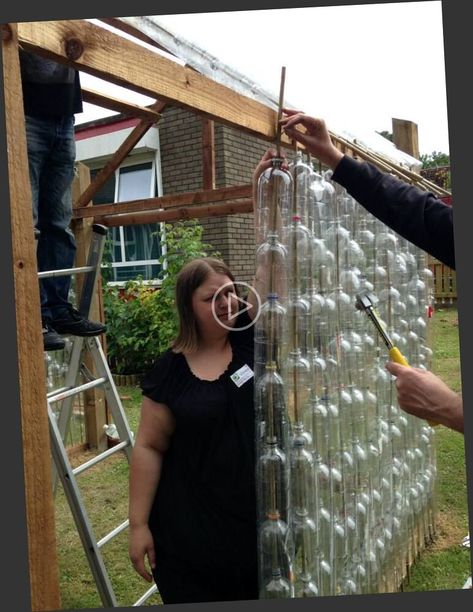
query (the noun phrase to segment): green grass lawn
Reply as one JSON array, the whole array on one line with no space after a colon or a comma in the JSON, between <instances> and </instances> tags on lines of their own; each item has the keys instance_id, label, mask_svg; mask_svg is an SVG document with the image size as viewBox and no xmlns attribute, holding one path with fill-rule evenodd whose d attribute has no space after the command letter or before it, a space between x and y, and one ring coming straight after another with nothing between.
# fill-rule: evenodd
<instances>
[{"instance_id":1,"label":"green grass lawn","mask_svg":"<svg viewBox=\"0 0 473 612\"><path fill-rule=\"evenodd\" d=\"M460 589L470 573L470 551L460 546L462 539L468 532L467 498L463 436L439 426L436 430L438 464L438 524L435 542L425 549L412 568L409 583L404 586L404 591L419 591L443 589ZM62 607L68 609L94 608L102 605L65 498L59 485L56 497L56 519ZM86 508L98 539L126 519L128 499L127 490L128 467L125 456L121 453L79 476L81 488L85 491ZM456 309L445 309L435 311L433 322L433 348L435 357L432 367L453 389L460 390L459 346ZM106 564L120 607L131 606L150 586L132 570L127 551L127 530L105 545L103 550ZM138 388L120 387L119 392L132 431L136 433L139 416L140 392ZM154 595L147 601L148 605L161 603L158 595ZM90 454L74 457L73 462L82 463Z\"/></svg>"},{"instance_id":2,"label":"green grass lawn","mask_svg":"<svg viewBox=\"0 0 473 612\"><path fill-rule=\"evenodd\" d=\"M441 426L436 429L438 477L438 527L436 541L427 548L412 569L410 580L404 590L409 591L448 589L461 589L467 578L471 573L470 550L461 546L462 539L469 532L468 519L467 490L464 436ZM456 308L438 309L434 312L432 346L434 353L432 370L439 376L455 391L461 391L459 348L458 319Z\"/></svg>"}]
</instances>

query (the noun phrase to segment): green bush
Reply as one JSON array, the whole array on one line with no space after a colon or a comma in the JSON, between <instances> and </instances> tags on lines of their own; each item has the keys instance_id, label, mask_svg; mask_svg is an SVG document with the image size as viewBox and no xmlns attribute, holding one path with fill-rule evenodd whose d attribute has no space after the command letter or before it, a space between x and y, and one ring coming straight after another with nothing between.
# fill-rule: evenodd
<instances>
[{"instance_id":1,"label":"green bush","mask_svg":"<svg viewBox=\"0 0 473 612\"><path fill-rule=\"evenodd\" d=\"M178 322L174 299L175 282L177 274L185 263L198 257L212 256L219 257L219 253L210 245L202 242L203 228L194 220L165 224L166 240L166 254L161 256L160 261L162 267L165 261L167 266L160 274L161 285L157 290L144 284L141 278L127 282L124 288L113 286L104 286L104 309L107 326L107 355L111 370L117 374L141 374L147 371L158 357L167 349L177 333Z\"/></svg>"}]
</instances>

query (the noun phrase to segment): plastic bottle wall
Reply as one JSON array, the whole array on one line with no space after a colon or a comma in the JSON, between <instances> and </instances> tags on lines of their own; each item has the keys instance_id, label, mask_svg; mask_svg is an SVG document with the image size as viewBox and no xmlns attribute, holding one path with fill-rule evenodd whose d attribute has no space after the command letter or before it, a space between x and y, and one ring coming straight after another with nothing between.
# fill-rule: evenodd
<instances>
[{"instance_id":1,"label":"plastic bottle wall","mask_svg":"<svg viewBox=\"0 0 473 612\"><path fill-rule=\"evenodd\" d=\"M429 323L432 301L432 277L424 254L365 211L345 190L330 180L330 173L315 172L311 161L297 153L286 172L278 159L259 179L256 223L258 276L264 279L261 312L255 324L255 383L259 574L260 598L284 598L398 591L412 563L435 532L435 484L436 470L434 428L398 409L394 381L384 367L389 358L387 348L367 315L356 308L356 295L367 291L378 297L377 310L391 338L413 367L430 367Z\"/></svg>"}]
</instances>

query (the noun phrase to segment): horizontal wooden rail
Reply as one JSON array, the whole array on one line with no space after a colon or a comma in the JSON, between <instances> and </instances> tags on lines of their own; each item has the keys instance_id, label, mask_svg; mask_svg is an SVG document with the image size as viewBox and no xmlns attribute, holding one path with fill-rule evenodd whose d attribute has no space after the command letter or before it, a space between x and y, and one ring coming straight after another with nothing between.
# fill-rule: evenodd
<instances>
[{"instance_id":1,"label":"horizontal wooden rail","mask_svg":"<svg viewBox=\"0 0 473 612\"><path fill-rule=\"evenodd\" d=\"M100 223L109 226L122 226L134 225L158 222L170 222L196 218L215 217L234 214L249 213L253 212L253 200L248 200L232 201L218 204L214 204L202 206L175 207L167 210L151 210L140 212L100 217Z\"/></svg>"},{"instance_id":2,"label":"horizontal wooden rail","mask_svg":"<svg viewBox=\"0 0 473 612\"><path fill-rule=\"evenodd\" d=\"M182 207L189 207L194 205L205 204L252 197L252 186L249 184L210 190L205 190L198 192L190 192L175 194L152 198L123 202L112 204L103 204L90 207L80 207L75 209L73 214L75 218L82 218L89 217L102 218L109 215L112 216L119 214L130 213L135 213L152 210Z\"/></svg>"}]
</instances>

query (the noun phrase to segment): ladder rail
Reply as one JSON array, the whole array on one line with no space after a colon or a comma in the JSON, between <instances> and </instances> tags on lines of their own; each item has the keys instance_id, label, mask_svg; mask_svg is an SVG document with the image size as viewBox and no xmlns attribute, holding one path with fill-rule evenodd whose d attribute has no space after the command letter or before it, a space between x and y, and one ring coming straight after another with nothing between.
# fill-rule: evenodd
<instances>
[{"instance_id":1,"label":"ladder rail","mask_svg":"<svg viewBox=\"0 0 473 612\"><path fill-rule=\"evenodd\" d=\"M93 227L93 236L88 255L87 266L92 266L95 270L86 276L82 287L78 310L82 316L87 317L89 313L91 302L99 274L103 253L107 228L101 225L95 224Z\"/></svg>"},{"instance_id":2,"label":"ladder rail","mask_svg":"<svg viewBox=\"0 0 473 612\"><path fill-rule=\"evenodd\" d=\"M67 273L72 274L78 271L88 270L83 285L81 295L79 311L82 316L88 316L93 293L95 288L100 271L107 230L105 226L97 224L92 225L92 236L86 266L79 268L68 269ZM83 348L83 337L75 337L71 358L64 386L71 388L77 384L79 377L79 373L80 361ZM58 420L59 430L64 441L67 437L72 411L73 397L65 396L65 401L60 412ZM55 487L56 477L54 475L53 482L53 490ZM64 270L50 271L62 274ZM37 275L46 275L50 272L45 273L41 272Z\"/></svg>"},{"instance_id":3,"label":"ladder rail","mask_svg":"<svg viewBox=\"0 0 473 612\"><path fill-rule=\"evenodd\" d=\"M105 226L97 224L93 224L91 242L87 259L86 267L68 269L68 274L73 274L76 270L80 271L86 268L88 272L83 285L83 289L87 283L87 293L88 303L85 315L88 315L94 289L99 275L107 230ZM83 348L84 338L75 336L72 351L64 386L71 389L77 385L80 377L79 370ZM58 427L63 441L65 442L68 434L72 415L74 399L76 394L64 396L57 420ZM53 464L52 473L52 487L55 492L57 483L57 472ZM49 274L41 272L37 276ZM85 301L82 308L85 309ZM83 297L84 291L81 292Z\"/></svg>"},{"instance_id":4,"label":"ladder rail","mask_svg":"<svg viewBox=\"0 0 473 612\"><path fill-rule=\"evenodd\" d=\"M79 370L81 357L83 346L83 338L75 337L74 340L68 368L64 383L64 387L69 389L76 385L79 379ZM69 431L73 408L74 397L70 396L65 398L62 402L58 411L57 422L58 427L63 443L65 443ZM57 471L53 460L52 471L52 484L53 492L56 492L57 482ZM53 391L50 396L56 395Z\"/></svg>"},{"instance_id":5,"label":"ladder rail","mask_svg":"<svg viewBox=\"0 0 473 612\"><path fill-rule=\"evenodd\" d=\"M131 431L117 390L113 380L113 376L111 372L101 345L97 337L86 338L86 343L90 350L98 376L106 378L104 385L105 394L110 411L119 436L119 440L129 440L130 444L124 449L129 463L131 460L131 455L134 444L133 435Z\"/></svg>"},{"instance_id":6,"label":"ladder rail","mask_svg":"<svg viewBox=\"0 0 473 612\"><path fill-rule=\"evenodd\" d=\"M111 582L98 546L94 537L92 527L84 505L80 491L73 473L56 423L56 418L48 405L48 411L51 439L51 448L56 467L82 543L102 602L105 607L117 607L117 602Z\"/></svg>"}]
</instances>

